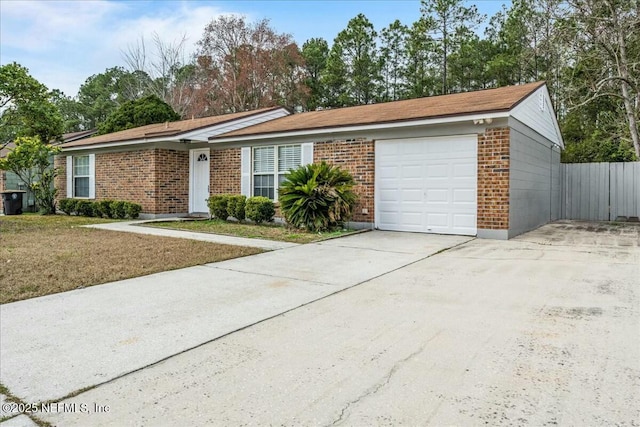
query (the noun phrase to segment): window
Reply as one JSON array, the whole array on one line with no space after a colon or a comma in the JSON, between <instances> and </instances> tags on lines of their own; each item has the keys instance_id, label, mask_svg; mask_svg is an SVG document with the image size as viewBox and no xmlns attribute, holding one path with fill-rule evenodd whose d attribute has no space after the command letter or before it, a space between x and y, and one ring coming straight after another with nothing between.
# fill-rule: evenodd
<instances>
[{"instance_id":1,"label":"window","mask_svg":"<svg viewBox=\"0 0 640 427\"><path fill-rule=\"evenodd\" d=\"M89 191L90 179L89 156L73 156L73 197L88 198L90 195Z\"/></svg>"},{"instance_id":2,"label":"window","mask_svg":"<svg viewBox=\"0 0 640 427\"><path fill-rule=\"evenodd\" d=\"M277 199L277 188L274 183L278 182L278 187L284 180L285 175L290 169L294 169L301 165L301 145L284 145L282 146L258 147L253 148L253 196L263 196L273 200Z\"/></svg>"}]
</instances>

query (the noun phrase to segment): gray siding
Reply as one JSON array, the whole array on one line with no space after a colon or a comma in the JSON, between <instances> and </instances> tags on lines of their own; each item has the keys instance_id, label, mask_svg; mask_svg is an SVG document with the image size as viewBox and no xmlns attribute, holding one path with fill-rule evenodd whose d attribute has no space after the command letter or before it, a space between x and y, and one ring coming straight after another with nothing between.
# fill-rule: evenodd
<instances>
[{"instance_id":1,"label":"gray siding","mask_svg":"<svg viewBox=\"0 0 640 427\"><path fill-rule=\"evenodd\" d=\"M515 120L510 120L510 197L509 220L509 238L538 227L560 217L560 153L559 148L555 146L547 139Z\"/></svg>"},{"instance_id":2,"label":"gray siding","mask_svg":"<svg viewBox=\"0 0 640 427\"><path fill-rule=\"evenodd\" d=\"M621 217L640 217L640 162L616 163L606 163L562 164L562 218L580 220L613 221Z\"/></svg>"},{"instance_id":3,"label":"gray siding","mask_svg":"<svg viewBox=\"0 0 640 427\"><path fill-rule=\"evenodd\" d=\"M530 129L534 129L538 134L557 145L563 145L554 111L546 85L543 85L514 108L511 114L514 119Z\"/></svg>"}]
</instances>

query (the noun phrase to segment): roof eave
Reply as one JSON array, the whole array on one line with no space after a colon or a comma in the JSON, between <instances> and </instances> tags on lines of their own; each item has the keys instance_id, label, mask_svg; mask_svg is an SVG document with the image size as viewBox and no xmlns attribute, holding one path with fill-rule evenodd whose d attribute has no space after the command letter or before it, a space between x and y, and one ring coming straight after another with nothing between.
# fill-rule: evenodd
<instances>
[{"instance_id":1,"label":"roof eave","mask_svg":"<svg viewBox=\"0 0 640 427\"><path fill-rule=\"evenodd\" d=\"M204 129L209 128L213 129L238 120L242 120L279 110L280 109L289 112L287 108L279 106L251 114L238 118L225 120L221 122L211 125L200 126L195 128L170 134L166 134L158 137L142 138L127 138L118 140L86 145L79 145L68 147L64 147L65 143L60 145L63 151L68 151L84 149L101 148L117 146L124 146L136 144L162 142L180 142L181 139L189 139L195 142L207 142L207 139L195 140L189 135L199 133Z\"/></svg>"},{"instance_id":2,"label":"roof eave","mask_svg":"<svg viewBox=\"0 0 640 427\"><path fill-rule=\"evenodd\" d=\"M505 109L503 110L493 110L485 112L479 112L471 114L446 116L425 119L407 120L388 122L383 122L351 126L350 125L342 126L316 128L303 130L263 133L226 137L222 136L209 138L209 143L216 143L239 142L290 137L317 135L333 133L343 133L365 131L394 128L404 128L420 126L452 123L471 120L507 118L509 117L511 109Z\"/></svg>"}]
</instances>

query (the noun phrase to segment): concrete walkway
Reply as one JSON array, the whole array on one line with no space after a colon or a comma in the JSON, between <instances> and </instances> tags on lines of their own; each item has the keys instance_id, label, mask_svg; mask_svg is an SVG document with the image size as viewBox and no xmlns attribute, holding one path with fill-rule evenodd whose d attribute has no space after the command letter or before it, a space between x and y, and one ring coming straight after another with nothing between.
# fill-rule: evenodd
<instances>
[{"instance_id":1,"label":"concrete walkway","mask_svg":"<svg viewBox=\"0 0 640 427\"><path fill-rule=\"evenodd\" d=\"M0 335L2 339L0 350L0 381L15 395L27 402L38 402L60 399L84 388L101 384L199 346L212 340L380 276L471 239L467 237L381 232L369 232L313 244L302 245L231 260L156 274L13 303L0 305Z\"/></svg>"},{"instance_id":2,"label":"concrete walkway","mask_svg":"<svg viewBox=\"0 0 640 427\"><path fill-rule=\"evenodd\" d=\"M160 228L144 227L139 225L146 224L150 224L159 220L137 220L100 224L88 225L84 227L116 231L126 232L150 235L189 239L231 245L253 247L268 250L275 250L294 247L299 245L293 243L283 242L260 239L236 237L216 234L195 232ZM161 221L166 221L179 220L179 218L168 218Z\"/></svg>"}]
</instances>

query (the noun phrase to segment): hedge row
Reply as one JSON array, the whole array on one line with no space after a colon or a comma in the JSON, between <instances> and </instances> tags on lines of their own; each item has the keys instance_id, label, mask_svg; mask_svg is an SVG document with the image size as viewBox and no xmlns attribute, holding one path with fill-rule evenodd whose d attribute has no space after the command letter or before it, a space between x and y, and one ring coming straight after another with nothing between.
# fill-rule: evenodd
<instances>
[{"instance_id":1,"label":"hedge row","mask_svg":"<svg viewBox=\"0 0 640 427\"><path fill-rule=\"evenodd\" d=\"M91 217L99 217L121 219L127 218L134 219L138 217L142 209L140 204L125 201L109 200L103 200L94 202L82 199L63 199L59 201L59 209L68 215L72 214Z\"/></svg>"},{"instance_id":2,"label":"hedge row","mask_svg":"<svg viewBox=\"0 0 640 427\"><path fill-rule=\"evenodd\" d=\"M232 217L239 221L246 219L250 219L256 223L269 222L273 221L275 214L275 206L272 200L268 198L259 196L248 198L242 195L214 195L207 200L211 215L219 219L226 220L230 217Z\"/></svg>"}]
</instances>

